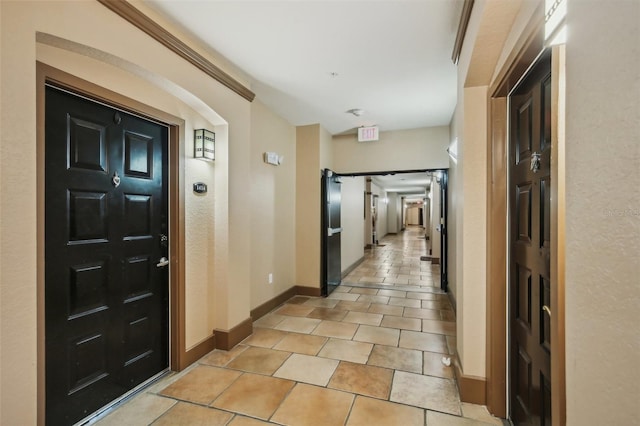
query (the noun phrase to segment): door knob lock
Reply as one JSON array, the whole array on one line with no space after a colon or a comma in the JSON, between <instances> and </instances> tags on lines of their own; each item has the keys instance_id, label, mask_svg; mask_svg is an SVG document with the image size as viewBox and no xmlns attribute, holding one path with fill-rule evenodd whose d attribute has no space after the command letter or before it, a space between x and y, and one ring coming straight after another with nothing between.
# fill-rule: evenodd
<instances>
[{"instance_id":1,"label":"door knob lock","mask_svg":"<svg viewBox=\"0 0 640 426\"><path fill-rule=\"evenodd\" d=\"M162 267L169 265L169 263L170 263L168 258L163 256L159 261L156 266L159 268Z\"/></svg>"},{"instance_id":2,"label":"door knob lock","mask_svg":"<svg viewBox=\"0 0 640 426\"><path fill-rule=\"evenodd\" d=\"M551 311L549 307L545 305L543 305L542 310L547 313L550 318L551 316Z\"/></svg>"}]
</instances>

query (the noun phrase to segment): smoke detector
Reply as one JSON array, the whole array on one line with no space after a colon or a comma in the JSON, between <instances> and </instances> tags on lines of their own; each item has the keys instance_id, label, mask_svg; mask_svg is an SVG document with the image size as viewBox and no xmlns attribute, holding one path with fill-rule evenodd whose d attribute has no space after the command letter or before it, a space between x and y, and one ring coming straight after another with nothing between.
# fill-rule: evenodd
<instances>
[{"instance_id":1,"label":"smoke detector","mask_svg":"<svg viewBox=\"0 0 640 426\"><path fill-rule=\"evenodd\" d=\"M359 117L363 115L364 114L364 110L358 108L354 108L347 111L345 112L348 113L355 115L353 116Z\"/></svg>"}]
</instances>

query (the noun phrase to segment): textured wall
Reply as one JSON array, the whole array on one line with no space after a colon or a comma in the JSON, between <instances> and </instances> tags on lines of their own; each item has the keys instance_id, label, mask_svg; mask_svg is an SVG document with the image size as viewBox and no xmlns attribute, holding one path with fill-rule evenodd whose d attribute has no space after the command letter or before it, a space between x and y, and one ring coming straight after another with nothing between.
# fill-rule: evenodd
<instances>
[{"instance_id":1,"label":"textured wall","mask_svg":"<svg viewBox=\"0 0 640 426\"><path fill-rule=\"evenodd\" d=\"M252 103L251 118L251 177L249 197L251 201L251 308L254 308L287 290L295 284L295 239L296 153L295 128L283 119L276 115L260 102L256 100ZM277 166L264 163L262 154L267 151L274 152L284 157L282 163ZM268 274L273 273L273 284L268 283Z\"/></svg>"},{"instance_id":2,"label":"textured wall","mask_svg":"<svg viewBox=\"0 0 640 426\"><path fill-rule=\"evenodd\" d=\"M364 198L365 184L364 177L343 177L341 188L342 193L341 214L341 225L343 229L341 237L341 266L343 271L348 268L364 256L364 246L362 242L364 238Z\"/></svg>"},{"instance_id":3,"label":"textured wall","mask_svg":"<svg viewBox=\"0 0 640 426\"><path fill-rule=\"evenodd\" d=\"M446 151L449 141L449 130L448 126L385 132L380 132L380 141L359 143L356 135L333 136L333 159L336 172L366 172L448 168L448 160Z\"/></svg>"},{"instance_id":4,"label":"textured wall","mask_svg":"<svg viewBox=\"0 0 640 426\"><path fill-rule=\"evenodd\" d=\"M202 73L95 1L43 2L22 2L2 1L0 5L1 103L0 124L0 253L0 366L1 424L36 424L37 384L37 266L36 107L36 60L41 60L93 82L184 119L186 124L182 139L185 145L192 146L191 128L214 125L220 139L218 158L214 166L189 160L191 150L184 147L186 180L197 179L213 183L214 189L206 198L194 198L190 188L191 181L184 181L187 242L186 250L187 324L187 346L192 345L210 336L214 327L225 328L249 316L249 272L241 261L249 250L248 211L249 201L241 197L248 184L248 156L250 104ZM69 42L59 48L35 42L44 35ZM233 146L228 147L225 120L233 129ZM207 256L204 263L199 255Z\"/></svg>"},{"instance_id":5,"label":"textured wall","mask_svg":"<svg viewBox=\"0 0 640 426\"><path fill-rule=\"evenodd\" d=\"M570 426L605 424L626 425L637 424L640 413L640 371L638 367L640 343L640 195L640 3L635 0L604 2L569 0L567 22L569 33L566 49L566 347L567 422Z\"/></svg>"}]
</instances>

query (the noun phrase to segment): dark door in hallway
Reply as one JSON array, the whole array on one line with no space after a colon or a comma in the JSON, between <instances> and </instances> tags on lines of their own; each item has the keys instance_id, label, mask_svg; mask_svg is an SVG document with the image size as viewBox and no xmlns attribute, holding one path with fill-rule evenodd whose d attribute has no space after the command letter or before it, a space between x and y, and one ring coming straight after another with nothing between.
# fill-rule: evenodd
<instances>
[{"instance_id":1,"label":"dark door in hallway","mask_svg":"<svg viewBox=\"0 0 640 426\"><path fill-rule=\"evenodd\" d=\"M447 272L448 268L448 248L447 231L448 233L447 224L447 200L448 170L441 171L440 192L440 203L439 216L441 216L436 220L440 220L441 257L441 289L444 291L448 291L448 276Z\"/></svg>"},{"instance_id":2,"label":"dark door in hallway","mask_svg":"<svg viewBox=\"0 0 640 426\"><path fill-rule=\"evenodd\" d=\"M341 177L337 176L333 171L325 168L322 178L322 294L325 296L329 295L341 282L341 198Z\"/></svg>"},{"instance_id":3,"label":"dark door in hallway","mask_svg":"<svg viewBox=\"0 0 640 426\"><path fill-rule=\"evenodd\" d=\"M78 422L152 377L168 368L168 313L167 156L168 131L166 127L47 86L45 106L45 335L46 424L62 425Z\"/></svg>"},{"instance_id":4,"label":"dark door in hallway","mask_svg":"<svg viewBox=\"0 0 640 426\"><path fill-rule=\"evenodd\" d=\"M550 328L550 294L552 284L550 278L550 192L551 112L551 72L550 55L544 55L510 97L509 117L510 123L510 253L509 274L510 308L510 396L511 417L515 425L551 425Z\"/></svg>"}]
</instances>

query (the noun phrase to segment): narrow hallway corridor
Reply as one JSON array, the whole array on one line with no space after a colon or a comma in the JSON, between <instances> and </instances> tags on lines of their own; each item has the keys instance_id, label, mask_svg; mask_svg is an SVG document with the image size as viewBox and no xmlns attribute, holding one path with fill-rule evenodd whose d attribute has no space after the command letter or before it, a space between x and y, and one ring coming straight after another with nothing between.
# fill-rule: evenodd
<instances>
[{"instance_id":1,"label":"narrow hallway corridor","mask_svg":"<svg viewBox=\"0 0 640 426\"><path fill-rule=\"evenodd\" d=\"M440 267L419 259L427 252L422 227L411 227L397 235L387 235L376 247L366 250L364 261L345 278L342 285L327 298L295 296L254 323L254 333L231 351L215 350L184 371L164 378L100 420L98 425L228 425L235 426L269 424L300 425L392 425L464 426L503 425L502 421L489 415L485 407L461 403L452 367L445 366L441 360L454 352L456 341L455 315L447 296L440 291Z\"/></svg>"}]
</instances>

